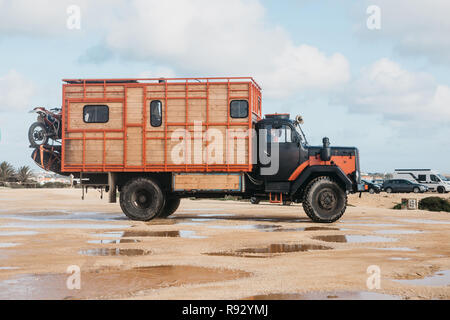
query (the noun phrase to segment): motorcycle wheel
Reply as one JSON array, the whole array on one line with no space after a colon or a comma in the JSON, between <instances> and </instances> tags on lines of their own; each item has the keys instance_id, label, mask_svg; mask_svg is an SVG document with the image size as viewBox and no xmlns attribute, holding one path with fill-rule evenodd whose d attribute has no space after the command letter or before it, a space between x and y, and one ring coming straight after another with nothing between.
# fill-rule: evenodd
<instances>
[{"instance_id":1,"label":"motorcycle wheel","mask_svg":"<svg viewBox=\"0 0 450 320\"><path fill-rule=\"evenodd\" d=\"M40 122L35 122L30 126L28 134L29 141L31 145L31 147L39 147L43 145L46 145L49 139L47 130L44 124Z\"/></svg>"}]
</instances>

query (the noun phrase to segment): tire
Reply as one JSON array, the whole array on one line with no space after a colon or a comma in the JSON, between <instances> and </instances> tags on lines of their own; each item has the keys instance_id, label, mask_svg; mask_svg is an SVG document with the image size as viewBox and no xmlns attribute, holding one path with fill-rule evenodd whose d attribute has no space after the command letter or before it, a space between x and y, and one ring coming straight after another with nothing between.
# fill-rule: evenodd
<instances>
[{"instance_id":1,"label":"tire","mask_svg":"<svg viewBox=\"0 0 450 320\"><path fill-rule=\"evenodd\" d=\"M303 208L308 217L315 222L322 223L332 223L340 219L346 210L347 202L347 194L336 182L329 177L325 176L321 176L311 181L306 188L305 195L303 201Z\"/></svg>"},{"instance_id":2,"label":"tire","mask_svg":"<svg viewBox=\"0 0 450 320\"><path fill-rule=\"evenodd\" d=\"M161 218L167 218L174 213L175 213L179 206L181 201L181 199L177 197L169 197L171 198L166 198L166 200L162 210L158 217Z\"/></svg>"},{"instance_id":3,"label":"tire","mask_svg":"<svg viewBox=\"0 0 450 320\"><path fill-rule=\"evenodd\" d=\"M159 185L153 180L149 178L137 178L130 181L124 186L120 195L120 205L125 215L132 220L137 221L149 221L155 218L160 214L165 202L165 197Z\"/></svg>"},{"instance_id":4,"label":"tire","mask_svg":"<svg viewBox=\"0 0 450 320\"><path fill-rule=\"evenodd\" d=\"M372 188L370 188L369 191L370 194L374 194L375 192L376 191Z\"/></svg>"},{"instance_id":5,"label":"tire","mask_svg":"<svg viewBox=\"0 0 450 320\"><path fill-rule=\"evenodd\" d=\"M258 204L260 203L260 199L259 199L255 197L251 197L250 199L250 203L253 204Z\"/></svg>"},{"instance_id":6,"label":"tire","mask_svg":"<svg viewBox=\"0 0 450 320\"><path fill-rule=\"evenodd\" d=\"M30 127L28 132L28 136L31 147L32 147L36 148L47 144L49 139L48 135L47 130L44 124L40 122L34 122Z\"/></svg>"},{"instance_id":7,"label":"tire","mask_svg":"<svg viewBox=\"0 0 450 320\"><path fill-rule=\"evenodd\" d=\"M393 192L393 189L389 187L388 188L387 187L385 191L390 194L391 193Z\"/></svg>"},{"instance_id":8,"label":"tire","mask_svg":"<svg viewBox=\"0 0 450 320\"><path fill-rule=\"evenodd\" d=\"M446 192L444 188L445 187L440 186L437 188L437 192L441 194L444 194Z\"/></svg>"},{"instance_id":9,"label":"tire","mask_svg":"<svg viewBox=\"0 0 450 320\"><path fill-rule=\"evenodd\" d=\"M420 193L420 189L417 187L416 186L413 190L414 193Z\"/></svg>"}]
</instances>

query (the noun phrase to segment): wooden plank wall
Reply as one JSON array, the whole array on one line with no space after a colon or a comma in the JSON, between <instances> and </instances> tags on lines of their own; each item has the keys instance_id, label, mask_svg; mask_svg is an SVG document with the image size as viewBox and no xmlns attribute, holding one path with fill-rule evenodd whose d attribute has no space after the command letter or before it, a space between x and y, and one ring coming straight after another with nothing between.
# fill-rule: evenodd
<instances>
[{"instance_id":1,"label":"wooden plank wall","mask_svg":"<svg viewBox=\"0 0 450 320\"><path fill-rule=\"evenodd\" d=\"M249 119L235 119L229 116L229 100L246 100L257 103L256 98L251 99L251 90L257 90L248 83L232 83L190 83L186 92L186 83L171 83L108 85L64 85L65 123L64 169L76 168L88 171L121 171L138 167L143 171L183 171L187 170L212 171L246 171L245 167L251 167L249 163L249 141L245 135L249 127L250 118L253 123L257 120L249 105ZM84 105L103 104L109 106L109 121L103 124L97 123L84 123L83 118ZM163 113L161 127L152 127L150 123L150 104L152 100L161 100ZM190 147L187 153L179 152L180 157L173 157L181 147L180 141L171 141L172 135L181 130L187 130L192 139L183 145Z\"/></svg>"}]
</instances>

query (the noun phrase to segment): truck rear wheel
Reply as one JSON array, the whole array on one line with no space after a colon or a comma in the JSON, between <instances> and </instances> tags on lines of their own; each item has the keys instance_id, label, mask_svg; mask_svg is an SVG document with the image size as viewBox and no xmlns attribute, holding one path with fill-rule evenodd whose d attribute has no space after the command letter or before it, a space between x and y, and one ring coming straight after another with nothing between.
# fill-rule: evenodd
<instances>
[{"instance_id":1,"label":"truck rear wheel","mask_svg":"<svg viewBox=\"0 0 450 320\"><path fill-rule=\"evenodd\" d=\"M303 203L304 210L310 219L311 218L314 222L325 223L331 223L336 221L345 213L347 202L347 195L343 189L334 181L330 177L322 176L324 177L319 177L311 181L306 188Z\"/></svg>"},{"instance_id":2,"label":"truck rear wheel","mask_svg":"<svg viewBox=\"0 0 450 320\"><path fill-rule=\"evenodd\" d=\"M149 221L155 218L160 214L165 202L164 194L158 184L153 180L149 178L138 178L130 181L124 186L120 195L120 205L125 215L132 220L141 221Z\"/></svg>"},{"instance_id":3,"label":"truck rear wheel","mask_svg":"<svg viewBox=\"0 0 450 320\"><path fill-rule=\"evenodd\" d=\"M174 213L175 213L179 206L181 201L181 199L177 197L170 197L166 199L165 204L160 214L159 215L160 218L167 218Z\"/></svg>"}]
</instances>

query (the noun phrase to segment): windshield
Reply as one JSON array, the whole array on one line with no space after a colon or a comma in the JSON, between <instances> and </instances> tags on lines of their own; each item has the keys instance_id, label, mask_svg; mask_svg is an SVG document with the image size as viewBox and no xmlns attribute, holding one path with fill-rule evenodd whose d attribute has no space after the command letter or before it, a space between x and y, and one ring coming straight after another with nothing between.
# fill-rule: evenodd
<instances>
[{"instance_id":1,"label":"windshield","mask_svg":"<svg viewBox=\"0 0 450 320\"><path fill-rule=\"evenodd\" d=\"M306 146L307 144L308 146L308 143L305 135L302 130L300 126L300 124L296 123L294 126L296 131L298 134L301 140L301 143Z\"/></svg>"},{"instance_id":2,"label":"windshield","mask_svg":"<svg viewBox=\"0 0 450 320\"><path fill-rule=\"evenodd\" d=\"M440 174L436 175L443 181L449 181L446 177Z\"/></svg>"}]
</instances>

